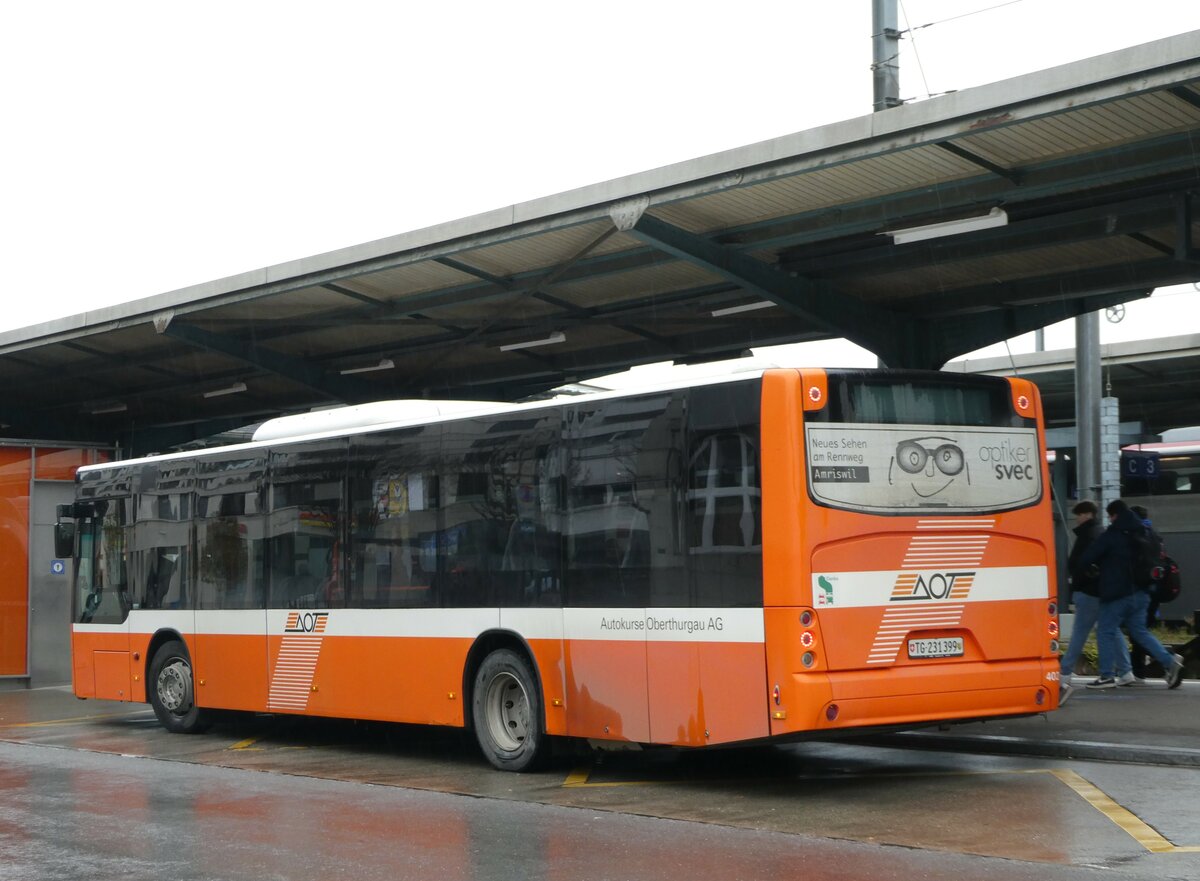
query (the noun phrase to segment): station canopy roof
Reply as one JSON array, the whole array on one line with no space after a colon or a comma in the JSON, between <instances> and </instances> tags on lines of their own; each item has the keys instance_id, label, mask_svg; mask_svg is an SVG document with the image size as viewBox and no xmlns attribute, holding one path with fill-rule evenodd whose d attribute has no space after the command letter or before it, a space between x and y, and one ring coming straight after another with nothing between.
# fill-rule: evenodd
<instances>
[{"instance_id":1,"label":"station canopy roof","mask_svg":"<svg viewBox=\"0 0 1200 881\"><path fill-rule=\"evenodd\" d=\"M1200 279L1196 190L1200 187L1200 31L407 233L0 335L1 435L27 438L116 441L133 452L161 450L267 417L331 404L402 398L518 399L642 363L670 360L689 363L734 357L753 347L844 336L878 354L888 366L935 368L983 345L1119 302L1146 296L1155 287Z\"/></svg>"},{"instance_id":2,"label":"station canopy roof","mask_svg":"<svg viewBox=\"0 0 1200 881\"><path fill-rule=\"evenodd\" d=\"M1120 421L1131 436L1128 442L1154 440L1163 430L1200 425L1200 333L1101 345L1101 394L1117 398ZM1075 426L1075 349L1060 349L950 362L944 369L957 372L1023 377L1034 382L1040 390L1048 427L1069 430Z\"/></svg>"}]
</instances>

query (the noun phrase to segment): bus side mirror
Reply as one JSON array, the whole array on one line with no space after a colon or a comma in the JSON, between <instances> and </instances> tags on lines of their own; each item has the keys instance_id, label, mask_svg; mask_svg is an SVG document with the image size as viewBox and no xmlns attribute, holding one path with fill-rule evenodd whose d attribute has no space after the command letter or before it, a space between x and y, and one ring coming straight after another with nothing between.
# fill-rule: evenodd
<instances>
[{"instance_id":1,"label":"bus side mirror","mask_svg":"<svg viewBox=\"0 0 1200 881\"><path fill-rule=\"evenodd\" d=\"M57 522L54 528L54 539L55 557L60 558L71 558L74 552L76 533L76 524L72 522Z\"/></svg>"}]
</instances>

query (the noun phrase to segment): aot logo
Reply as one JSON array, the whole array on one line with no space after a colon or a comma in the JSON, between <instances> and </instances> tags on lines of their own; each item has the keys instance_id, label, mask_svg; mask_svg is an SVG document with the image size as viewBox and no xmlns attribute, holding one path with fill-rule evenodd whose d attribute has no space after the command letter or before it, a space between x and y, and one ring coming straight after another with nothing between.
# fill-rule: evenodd
<instances>
[{"instance_id":1,"label":"aot logo","mask_svg":"<svg viewBox=\"0 0 1200 881\"><path fill-rule=\"evenodd\" d=\"M324 633L329 613L322 612L312 613L290 612L285 625L285 633Z\"/></svg>"},{"instance_id":2,"label":"aot logo","mask_svg":"<svg viewBox=\"0 0 1200 881\"><path fill-rule=\"evenodd\" d=\"M895 602L914 601L935 601L965 599L968 595L976 572L938 572L927 574L909 572L898 575L889 601Z\"/></svg>"}]
</instances>

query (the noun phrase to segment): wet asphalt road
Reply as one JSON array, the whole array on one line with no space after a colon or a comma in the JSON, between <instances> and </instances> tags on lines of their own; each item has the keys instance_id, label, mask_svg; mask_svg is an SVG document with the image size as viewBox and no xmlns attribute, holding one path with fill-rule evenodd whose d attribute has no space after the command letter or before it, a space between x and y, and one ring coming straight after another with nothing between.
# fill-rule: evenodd
<instances>
[{"instance_id":1,"label":"wet asphalt road","mask_svg":"<svg viewBox=\"0 0 1200 881\"><path fill-rule=\"evenodd\" d=\"M1059 879L1195 877L1165 864L1122 865L1116 871L926 851L669 820L627 814L404 789L28 745L0 744L0 878L11 879L290 879L573 879L803 878L809 881L828 879Z\"/></svg>"},{"instance_id":2,"label":"wet asphalt road","mask_svg":"<svg viewBox=\"0 0 1200 881\"><path fill-rule=\"evenodd\" d=\"M0 879L322 879L326 878L539 879L777 878L830 879L1200 879L1200 768L1011 756L815 743L745 750L616 754L568 753L541 772L517 775L491 770L468 737L437 729L248 715L228 720L201 737L171 735L159 728L147 706L76 700L62 690L0 694Z\"/></svg>"}]
</instances>

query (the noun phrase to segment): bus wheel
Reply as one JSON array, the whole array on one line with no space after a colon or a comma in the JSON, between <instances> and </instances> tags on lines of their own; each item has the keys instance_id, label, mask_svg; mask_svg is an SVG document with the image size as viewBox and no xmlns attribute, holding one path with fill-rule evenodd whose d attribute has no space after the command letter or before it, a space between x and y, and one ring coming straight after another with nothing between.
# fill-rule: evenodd
<instances>
[{"instance_id":1,"label":"bus wheel","mask_svg":"<svg viewBox=\"0 0 1200 881\"><path fill-rule=\"evenodd\" d=\"M149 700L159 721L165 728L174 733L200 733L208 727L209 721L208 714L195 705L192 669L186 648L181 641L173 640L161 645L153 657L149 672L148 683Z\"/></svg>"},{"instance_id":2,"label":"bus wheel","mask_svg":"<svg viewBox=\"0 0 1200 881\"><path fill-rule=\"evenodd\" d=\"M473 716L476 735L485 757L498 769L513 771L532 770L547 754L548 739L541 727L541 701L534 676L527 661L515 651L500 649L488 655L478 670L473 688Z\"/></svg>"}]
</instances>

